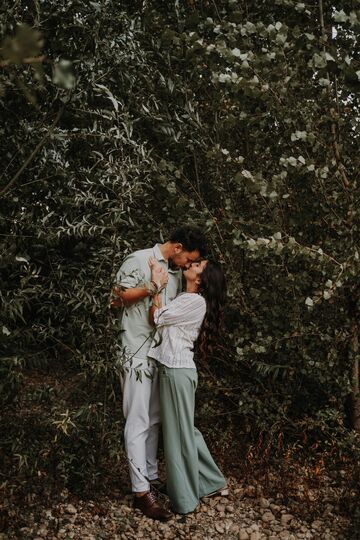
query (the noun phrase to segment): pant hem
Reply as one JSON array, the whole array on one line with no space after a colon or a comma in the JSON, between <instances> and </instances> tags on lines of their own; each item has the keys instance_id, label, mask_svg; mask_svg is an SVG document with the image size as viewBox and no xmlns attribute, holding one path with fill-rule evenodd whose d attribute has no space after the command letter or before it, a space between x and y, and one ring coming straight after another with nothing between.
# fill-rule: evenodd
<instances>
[{"instance_id":1,"label":"pant hem","mask_svg":"<svg viewBox=\"0 0 360 540\"><path fill-rule=\"evenodd\" d=\"M212 493L218 490L225 489L227 485L226 482L219 485L216 487L211 488L209 491L207 488L204 494L200 493L199 497L202 498L206 497Z\"/></svg>"},{"instance_id":2,"label":"pant hem","mask_svg":"<svg viewBox=\"0 0 360 540\"><path fill-rule=\"evenodd\" d=\"M186 510L182 509L183 510L178 510L174 507L172 507L173 512L184 515L191 513L192 513L197 509L199 502L196 506Z\"/></svg>"}]
</instances>

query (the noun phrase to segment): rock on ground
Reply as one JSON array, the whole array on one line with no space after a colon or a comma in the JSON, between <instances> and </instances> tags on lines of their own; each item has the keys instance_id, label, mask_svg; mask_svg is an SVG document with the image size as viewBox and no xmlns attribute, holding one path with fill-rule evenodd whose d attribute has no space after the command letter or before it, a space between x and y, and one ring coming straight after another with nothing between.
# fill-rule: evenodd
<instances>
[{"instance_id":1,"label":"rock on ground","mask_svg":"<svg viewBox=\"0 0 360 540\"><path fill-rule=\"evenodd\" d=\"M230 496L204 499L194 513L184 516L175 514L169 522L161 523L144 517L139 511L132 508L132 496L128 495L118 498L105 497L95 501L74 500L67 492L62 499L51 506L29 514L27 524L19 529L10 529L4 533L0 533L0 540L110 540L161 539L208 540L222 538L229 540L344 540L349 523L344 517L336 514L333 510L316 519L303 513L297 516L292 509L286 507L280 494L272 498L264 498L258 486L243 486L233 479L229 479ZM168 504L165 497L162 502Z\"/></svg>"}]
</instances>

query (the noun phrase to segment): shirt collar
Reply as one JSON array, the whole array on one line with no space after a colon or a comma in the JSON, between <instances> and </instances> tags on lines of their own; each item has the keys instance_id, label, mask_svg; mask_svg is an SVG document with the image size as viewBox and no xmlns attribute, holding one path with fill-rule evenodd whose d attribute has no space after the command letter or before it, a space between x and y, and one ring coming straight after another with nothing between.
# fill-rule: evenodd
<instances>
[{"instance_id":1,"label":"shirt collar","mask_svg":"<svg viewBox=\"0 0 360 540\"><path fill-rule=\"evenodd\" d=\"M167 263L168 262L163 256L160 249L160 244L155 244L155 246L153 248L154 257L159 261L163 261Z\"/></svg>"}]
</instances>

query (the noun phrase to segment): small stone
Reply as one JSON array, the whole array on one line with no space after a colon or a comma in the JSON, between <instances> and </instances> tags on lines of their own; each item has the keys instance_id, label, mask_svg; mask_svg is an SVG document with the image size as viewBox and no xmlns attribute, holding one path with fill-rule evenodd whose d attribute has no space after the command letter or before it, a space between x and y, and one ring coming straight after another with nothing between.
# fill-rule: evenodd
<instances>
[{"instance_id":1,"label":"small stone","mask_svg":"<svg viewBox=\"0 0 360 540\"><path fill-rule=\"evenodd\" d=\"M253 531L250 536L250 540L260 540L261 537L259 532L257 531Z\"/></svg>"},{"instance_id":2,"label":"small stone","mask_svg":"<svg viewBox=\"0 0 360 540\"><path fill-rule=\"evenodd\" d=\"M227 512L232 513L234 512L234 506L232 505L227 505L225 508Z\"/></svg>"},{"instance_id":3,"label":"small stone","mask_svg":"<svg viewBox=\"0 0 360 540\"><path fill-rule=\"evenodd\" d=\"M325 510L324 515L330 515L333 511L334 510L334 506L331 504L327 504Z\"/></svg>"},{"instance_id":4,"label":"small stone","mask_svg":"<svg viewBox=\"0 0 360 540\"><path fill-rule=\"evenodd\" d=\"M316 499L316 497L313 491L312 490L308 490L307 495L308 499L312 502L314 502Z\"/></svg>"},{"instance_id":5,"label":"small stone","mask_svg":"<svg viewBox=\"0 0 360 540\"><path fill-rule=\"evenodd\" d=\"M279 536L281 539L282 540L288 540L290 539L290 535L289 531L283 530L285 531L280 532Z\"/></svg>"},{"instance_id":6,"label":"small stone","mask_svg":"<svg viewBox=\"0 0 360 540\"><path fill-rule=\"evenodd\" d=\"M316 530L322 529L321 528L323 524L320 520L315 520L311 525L312 528Z\"/></svg>"},{"instance_id":7,"label":"small stone","mask_svg":"<svg viewBox=\"0 0 360 540\"><path fill-rule=\"evenodd\" d=\"M268 540L278 540L278 537L273 535L270 535L268 538Z\"/></svg>"},{"instance_id":8,"label":"small stone","mask_svg":"<svg viewBox=\"0 0 360 540\"><path fill-rule=\"evenodd\" d=\"M266 498L262 497L259 500L259 504L261 508L269 508L270 504L270 503Z\"/></svg>"},{"instance_id":9,"label":"small stone","mask_svg":"<svg viewBox=\"0 0 360 540\"><path fill-rule=\"evenodd\" d=\"M221 524L217 523L215 523L215 528L218 533L223 534L224 534L225 531Z\"/></svg>"},{"instance_id":10,"label":"small stone","mask_svg":"<svg viewBox=\"0 0 360 540\"><path fill-rule=\"evenodd\" d=\"M219 512L225 512L225 505L221 504L217 504L216 506L216 510Z\"/></svg>"},{"instance_id":11,"label":"small stone","mask_svg":"<svg viewBox=\"0 0 360 540\"><path fill-rule=\"evenodd\" d=\"M248 497L254 498L256 495L256 490L255 486L250 485L246 487L244 491L244 494Z\"/></svg>"},{"instance_id":12,"label":"small stone","mask_svg":"<svg viewBox=\"0 0 360 540\"><path fill-rule=\"evenodd\" d=\"M72 515L77 513L77 509L71 504L68 504L65 509L67 513L72 514Z\"/></svg>"},{"instance_id":13,"label":"small stone","mask_svg":"<svg viewBox=\"0 0 360 540\"><path fill-rule=\"evenodd\" d=\"M275 518L271 511L266 511L262 516L262 521L266 523L270 523L270 522L274 521Z\"/></svg>"},{"instance_id":14,"label":"small stone","mask_svg":"<svg viewBox=\"0 0 360 540\"><path fill-rule=\"evenodd\" d=\"M249 535L247 531L243 529L241 529L239 533L239 540L249 540Z\"/></svg>"},{"instance_id":15,"label":"small stone","mask_svg":"<svg viewBox=\"0 0 360 540\"><path fill-rule=\"evenodd\" d=\"M293 515L289 514L283 514L280 519L280 522L283 527L287 527L293 519Z\"/></svg>"}]
</instances>

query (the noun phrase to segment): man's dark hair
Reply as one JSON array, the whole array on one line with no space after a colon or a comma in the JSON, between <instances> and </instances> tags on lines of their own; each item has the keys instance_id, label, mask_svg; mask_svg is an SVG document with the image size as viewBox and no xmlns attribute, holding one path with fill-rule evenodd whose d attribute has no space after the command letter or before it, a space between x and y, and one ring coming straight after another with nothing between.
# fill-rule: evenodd
<instances>
[{"instance_id":1,"label":"man's dark hair","mask_svg":"<svg viewBox=\"0 0 360 540\"><path fill-rule=\"evenodd\" d=\"M175 230L170 234L169 241L173 243L180 243L183 245L183 249L190 252L196 250L200 251L200 257L205 257L207 252L205 236L199 228L192 226L183 226Z\"/></svg>"}]
</instances>

